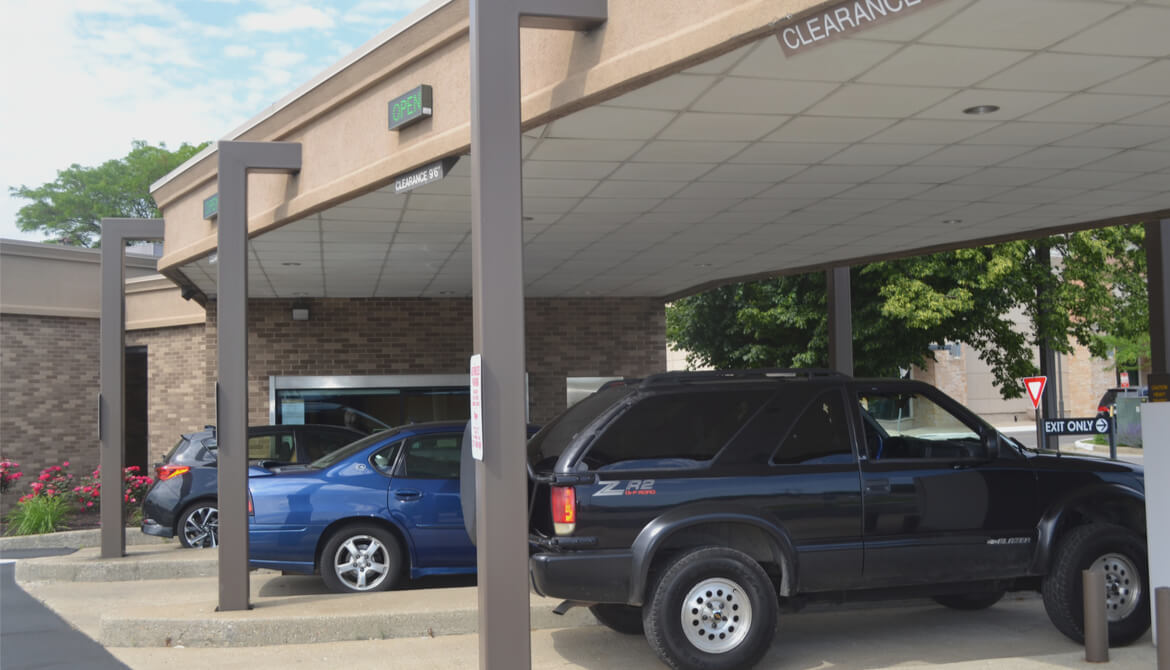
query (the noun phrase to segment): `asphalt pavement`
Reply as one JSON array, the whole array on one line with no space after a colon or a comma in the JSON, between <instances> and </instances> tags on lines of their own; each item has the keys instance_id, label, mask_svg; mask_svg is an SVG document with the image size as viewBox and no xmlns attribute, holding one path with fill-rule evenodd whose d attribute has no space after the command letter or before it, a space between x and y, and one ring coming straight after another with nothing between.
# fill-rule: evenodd
<instances>
[{"instance_id":1,"label":"asphalt pavement","mask_svg":"<svg viewBox=\"0 0 1170 670\"><path fill-rule=\"evenodd\" d=\"M15 563L12 559L67 553L72 550L20 550L3 553L4 559L0 561L0 668L7 670L47 670L51 669L124 670L129 667L118 660L97 642L79 631L58 615L19 587L14 580Z\"/></svg>"}]
</instances>

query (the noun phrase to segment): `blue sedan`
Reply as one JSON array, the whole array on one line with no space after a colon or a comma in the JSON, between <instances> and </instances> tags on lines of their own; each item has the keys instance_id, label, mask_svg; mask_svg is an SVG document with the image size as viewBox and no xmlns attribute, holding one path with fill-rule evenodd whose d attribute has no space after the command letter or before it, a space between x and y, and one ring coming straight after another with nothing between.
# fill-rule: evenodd
<instances>
[{"instance_id":1,"label":"blue sedan","mask_svg":"<svg viewBox=\"0 0 1170 670\"><path fill-rule=\"evenodd\" d=\"M339 592L368 592L392 588L407 573L411 579L434 575L471 574L476 571L476 551L464 527L459 491L460 456L465 421L412 424L370 435L307 465L266 469L254 466L249 472L249 565L307 575L319 572L329 589Z\"/></svg>"}]
</instances>

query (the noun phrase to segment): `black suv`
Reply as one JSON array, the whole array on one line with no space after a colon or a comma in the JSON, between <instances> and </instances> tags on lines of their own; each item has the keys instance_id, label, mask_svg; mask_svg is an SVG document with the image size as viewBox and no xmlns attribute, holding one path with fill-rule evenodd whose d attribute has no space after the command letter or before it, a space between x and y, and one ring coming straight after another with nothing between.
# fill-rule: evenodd
<instances>
[{"instance_id":1,"label":"black suv","mask_svg":"<svg viewBox=\"0 0 1170 670\"><path fill-rule=\"evenodd\" d=\"M807 601L928 596L945 606L961 609L986 609L1012 590L1039 590L1055 627L1075 641L1083 638L1081 570L1095 566L1105 572L1111 644L1126 644L1145 634L1150 622L1143 469L1127 463L1027 449L928 384L902 380L862 380L820 370L673 372L603 389L570 408L529 441L531 580L537 594L566 599L559 609L587 604L602 623L625 633L642 632L661 659L674 668L746 668L757 662L770 646L780 608L796 610Z\"/></svg>"}]
</instances>

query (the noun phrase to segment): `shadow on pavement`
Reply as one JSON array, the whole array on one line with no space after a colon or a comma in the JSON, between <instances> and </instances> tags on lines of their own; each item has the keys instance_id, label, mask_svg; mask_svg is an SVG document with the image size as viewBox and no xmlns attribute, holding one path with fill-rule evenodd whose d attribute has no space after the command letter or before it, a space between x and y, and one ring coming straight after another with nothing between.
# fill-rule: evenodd
<instances>
[{"instance_id":1,"label":"shadow on pavement","mask_svg":"<svg viewBox=\"0 0 1170 670\"><path fill-rule=\"evenodd\" d=\"M96 670L125 669L129 667L120 662L98 643L73 628L64 620L16 585L14 578L15 566L11 563L0 565L0 654L0 666L6 670L24 670L62 668ZM37 556L53 555L40 550L27 550L37 552ZM5 558L13 558L18 552L5 552ZM63 550L62 555L72 550Z\"/></svg>"},{"instance_id":2,"label":"shadow on pavement","mask_svg":"<svg viewBox=\"0 0 1170 670\"><path fill-rule=\"evenodd\" d=\"M894 606L875 606L869 602L859 606L819 607L794 614L782 612L773 644L758 669L810 670L830 667L836 670L859 670L906 665L942 665L982 659L992 668L998 659L1041 658L1054 667L1082 668L1084 664L1076 654L1082 647L1064 637L1051 625L1039 598L1032 594L1011 595L989 610L970 612L954 611L926 601L904 602ZM663 667L642 636L623 635L603 627L553 630L552 639L557 652L567 661L590 670L605 670L618 666L646 668ZM1078 659L1068 662L1051 656ZM1137 644L1148 644L1148 636Z\"/></svg>"}]
</instances>

